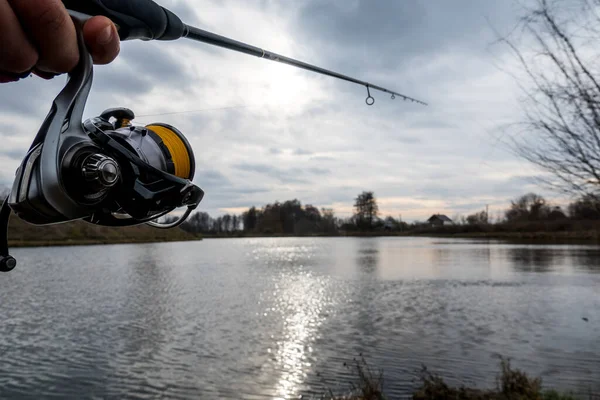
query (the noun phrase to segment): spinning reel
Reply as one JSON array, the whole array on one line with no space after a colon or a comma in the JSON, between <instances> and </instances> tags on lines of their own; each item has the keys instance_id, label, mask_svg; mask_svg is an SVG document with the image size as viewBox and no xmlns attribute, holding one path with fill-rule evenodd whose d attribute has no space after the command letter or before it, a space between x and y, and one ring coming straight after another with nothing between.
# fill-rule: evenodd
<instances>
[{"instance_id":1,"label":"spinning reel","mask_svg":"<svg viewBox=\"0 0 600 400\"><path fill-rule=\"evenodd\" d=\"M182 223L203 199L204 191L192 183L195 171L195 160L192 148L182 133L175 128L166 124L157 123L145 126L137 126L132 123L136 115L130 110L125 108L108 109L97 117L82 122L83 111L93 82L93 62L87 50L79 26L78 31L81 58L79 64L69 75L67 84L54 101L52 107L19 168L9 197L5 200L0 213L0 271L7 272L16 267L16 260L8 254L7 230L11 209L24 221L38 226L80 220L98 225L120 227L146 223L157 228L173 228ZM180 207L188 207L183 215L173 223L159 224L156 220Z\"/></svg>"}]
</instances>

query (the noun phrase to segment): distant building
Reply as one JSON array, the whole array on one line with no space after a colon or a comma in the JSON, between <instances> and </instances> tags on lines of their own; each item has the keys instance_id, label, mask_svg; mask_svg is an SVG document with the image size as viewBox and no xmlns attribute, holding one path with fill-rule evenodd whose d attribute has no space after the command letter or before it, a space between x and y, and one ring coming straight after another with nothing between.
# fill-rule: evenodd
<instances>
[{"instance_id":1,"label":"distant building","mask_svg":"<svg viewBox=\"0 0 600 400\"><path fill-rule=\"evenodd\" d=\"M438 226L451 225L454 223L453 222L450 218L445 215L440 214L436 214L429 218L427 222L433 226Z\"/></svg>"},{"instance_id":2,"label":"distant building","mask_svg":"<svg viewBox=\"0 0 600 400\"><path fill-rule=\"evenodd\" d=\"M384 230L388 231L392 231L394 229L394 225L393 220L386 219L383 226Z\"/></svg>"}]
</instances>

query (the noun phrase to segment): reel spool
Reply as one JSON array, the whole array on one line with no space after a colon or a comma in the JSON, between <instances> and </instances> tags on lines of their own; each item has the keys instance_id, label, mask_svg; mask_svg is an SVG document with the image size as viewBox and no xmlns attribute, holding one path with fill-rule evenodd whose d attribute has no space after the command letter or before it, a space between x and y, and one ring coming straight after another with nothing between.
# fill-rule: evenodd
<instances>
[{"instance_id":1,"label":"reel spool","mask_svg":"<svg viewBox=\"0 0 600 400\"><path fill-rule=\"evenodd\" d=\"M11 209L21 219L34 225L47 225L79 220L102 226L128 226L146 224L159 228L172 228L181 224L201 202L205 192L192 183L195 172L195 159L193 151L185 136L173 126L159 123L139 127L131 123L135 118L134 112L126 108L108 109L99 116L82 122L82 116L93 79L93 63L82 38L80 21L73 18L78 28L79 46L81 56L79 64L70 74L66 86L56 98L50 111L19 168L10 194L0 209L0 271L7 272L16 267L16 260L8 254L7 230ZM182 216L171 224L160 224L154 221L181 207L188 207Z\"/></svg>"}]
</instances>

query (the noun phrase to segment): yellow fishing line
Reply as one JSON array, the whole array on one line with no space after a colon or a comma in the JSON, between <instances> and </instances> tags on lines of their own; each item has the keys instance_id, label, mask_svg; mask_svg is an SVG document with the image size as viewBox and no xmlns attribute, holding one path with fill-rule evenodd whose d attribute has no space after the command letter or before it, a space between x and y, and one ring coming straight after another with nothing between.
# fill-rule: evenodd
<instances>
[{"instance_id":1,"label":"yellow fishing line","mask_svg":"<svg viewBox=\"0 0 600 400\"><path fill-rule=\"evenodd\" d=\"M184 142L176 132L163 126L153 125L149 125L145 127L151 130L159 136L171 154L175 169L174 175L184 179L189 179L191 170L191 157Z\"/></svg>"}]
</instances>

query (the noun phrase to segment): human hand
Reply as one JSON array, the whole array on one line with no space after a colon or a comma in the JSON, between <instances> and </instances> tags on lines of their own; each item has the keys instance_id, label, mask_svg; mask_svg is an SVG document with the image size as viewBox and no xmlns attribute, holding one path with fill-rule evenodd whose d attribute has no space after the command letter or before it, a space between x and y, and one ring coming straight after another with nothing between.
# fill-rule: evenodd
<instances>
[{"instance_id":1,"label":"human hand","mask_svg":"<svg viewBox=\"0 0 600 400\"><path fill-rule=\"evenodd\" d=\"M50 79L57 75L70 72L79 62L79 52L75 26L61 0L0 0L0 83L14 82L32 73L45 79ZM95 64L108 64L116 58L120 51L120 42L117 29L110 19L99 15L88 20L83 27L83 33L86 44Z\"/></svg>"}]
</instances>

